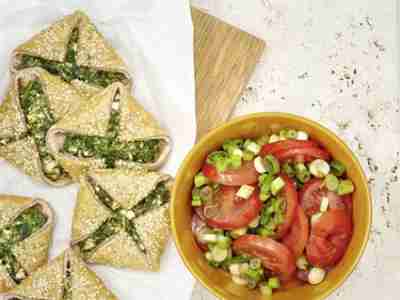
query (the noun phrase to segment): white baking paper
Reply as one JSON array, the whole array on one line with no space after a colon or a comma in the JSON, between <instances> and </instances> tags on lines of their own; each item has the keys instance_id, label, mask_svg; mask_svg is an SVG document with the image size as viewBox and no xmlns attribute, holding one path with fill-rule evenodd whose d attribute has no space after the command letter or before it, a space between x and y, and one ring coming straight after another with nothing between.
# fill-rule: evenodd
<instances>
[{"instance_id":1,"label":"white baking paper","mask_svg":"<svg viewBox=\"0 0 400 300\"><path fill-rule=\"evenodd\" d=\"M145 108L153 113L168 130L173 140L173 151L164 170L174 176L180 163L194 142L196 129L195 124L195 89L193 63L192 25L189 0L143 0L139 1L117 0L106 1L74 0L18 0L8 1L0 0L0 92L3 96L9 81L8 73L10 53L16 46L53 22L76 9L82 9L89 15L97 26L125 60L134 79L133 92ZM184 267L171 240L165 253L162 258L162 264L160 273L137 272L101 266L91 266L104 281L107 286L121 299L166 300L190 298L194 280ZM12 167L4 161L0 161L0 193L4 193L40 197L48 200L55 210L57 220L51 252L52 259L68 246L72 217L78 186L74 185L62 188L53 188L33 181L27 176Z\"/></svg>"}]
</instances>

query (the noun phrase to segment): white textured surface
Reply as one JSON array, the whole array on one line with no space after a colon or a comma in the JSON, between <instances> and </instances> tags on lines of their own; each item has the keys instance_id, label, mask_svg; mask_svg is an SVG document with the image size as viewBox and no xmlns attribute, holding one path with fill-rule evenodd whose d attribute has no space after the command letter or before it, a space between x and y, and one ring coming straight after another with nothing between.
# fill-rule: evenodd
<instances>
[{"instance_id":1,"label":"white textured surface","mask_svg":"<svg viewBox=\"0 0 400 300\"><path fill-rule=\"evenodd\" d=\"M233 115L264 111L281 111L295 113L317 120L332 130L345 140L359 158L369 179L374 204L372 232L368 247L358 267L342 287L335 292L328 300L372 299L389 300L399 299L400 281L400 210L398 172L400 144L400 101L398 96L396 4L394 0L377 1L355 0L350 1L310 0L297 1L281 0L249 0L245 1L229 0L193 0L193 4L205 9L210 13L266 40L268 48L237 107ZM192 300L210 300L215 298L198 285L194 291Z\"/></svg>"}]
</instances>

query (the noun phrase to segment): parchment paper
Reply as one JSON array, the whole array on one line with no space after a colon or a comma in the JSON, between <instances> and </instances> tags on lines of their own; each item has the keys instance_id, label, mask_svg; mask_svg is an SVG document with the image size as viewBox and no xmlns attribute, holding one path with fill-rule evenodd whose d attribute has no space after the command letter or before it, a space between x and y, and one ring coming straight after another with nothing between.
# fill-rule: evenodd
<instances>
[{"instance_id":1,"label":"parchment paper","mask_svg":"<svg viewBox=\"0 0 400 300\"><path fill-rule=\"evenodd\" d=\"M98 28L114 46L127 63L134 80L134 94L146 109L152 112L168 130L173 140L173 150L168 162L163 170L174 175L180 163L194 142L195 136L195 91L193 63L192 27L189 0L174 0L170 1L154 0L131 1L125 0L98 1L56 0L20 0L8 1L0 0L0 95L4 95L9 79L8 69L11 52L16 46L53 22L76 9L82 9L90 16ZM123 270L102 266L91 266L104 281L107 286L121 299L134 299L155 300L190 299L194 279L184 267L171 240L162 259L162 264L160 273L152 273ZM52 258L59 254L64 248L68 247L72 217L78 186L74 185L63 188L53 188L33 181L27 176L0 160L0 193L4 193L40 197L48 200L55 210L57 223L55 229L51 254Z\"/></svg>"}]
</instances>

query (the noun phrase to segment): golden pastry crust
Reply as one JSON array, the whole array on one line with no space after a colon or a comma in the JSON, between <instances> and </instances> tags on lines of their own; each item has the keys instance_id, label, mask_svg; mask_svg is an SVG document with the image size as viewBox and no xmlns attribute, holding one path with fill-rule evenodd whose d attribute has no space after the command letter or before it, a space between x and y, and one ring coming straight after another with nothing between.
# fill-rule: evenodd
<instances>
[{"instance_id":1,"label":"golden pastry crust","mask_svg":"<svg viewBox=\"0 0 400 300\"><path fill-rule=\"evenodd\" d=\"M79 193L77 207L86 207L85 211L76 209L74 213L72 239L72 246L83 251L85 244L100 227L110 221L110 216L117 214L122 210L134 227L137 234L138 241L129 234L126 228L120 228L87 253L81 255L87 262L92 263L109 265L120 268L127 268L152 271L158 271L160 266L160 259L169 237L169 202L163 202L159 205L149 206L140 214L129 216L129 211L136 212L136 210L143 202L156 188L159 184L163 183L167 189L169 197L173 179L167 175L155 172L149 172L142 168L134 169L98 170L90 172L81 178L81 188L85 192ZM100 200L93 182L97 185L121 207L115 210L108 207ZM109 217L105 219L105 215L99 220L94 220L93 211L99 210L103 211L105 208L110 212ZM85 229L95 223L99 225L90 231Z\"/></svg>"},{"instance_id":2,"label":"golden pastry crust","mask_svg":"<svg viewBox=\"0 0 400 300\"><path fill-rule=\"evenodd\" d=\"M49 249L51 244L51 237L54 225L54 215L52 210L45 200L9 195L0 195L0 230L7 225L12 224L15 219L24 211L34 206L39 206L41 211L47 218L46 223L37 231L28 237L16 243L11 249L12 252L18 262L23 268L28 275L47 262ZM12 278L4 267L0 266L0 293L8 290L16 286L16 282Z\"/></svg>"},{"instance_id":3,"label":"golden pastry crust","mask_svg":"<svg viewBox=\"0 0 400 300\"><path fill-rule=\"evenodd\" d=\"M71 300L117 300L117 297L107 289L99 277L87 267L76 252L71 249L68 249L46 265L40 268L13 290L9 292L5 295L5 299L10 299L14 297L25 299L59 300L63 299L66 276L67 263L70 265L71 281L70 289L71 293Z\"/></svg>"},{"instance_id":4,"label":"golden pastry crust","mask_svg":"<svg viewBox=\"0 0 400 300\"><path fill-rule=\"evenodd\" d=\"M12 137L16 139L12 142L0 145L0 156L7 160L11 164L36 180L41 181L53 186L63 186L72 182L70 176L63 176L56 180L51 180L44 174L42 162L41 162L37 145L29 132L21 106L19 94L21 82L28 82L31 80L35 80L39 81L47 98L50 112L56 121L60 119L71 110L76 109L84 99L80 95L74 88L57 77L40 68L31 68L20 71L13 77L11 85L5 101L0 107L0 139Z\"/></svg>"},{"instance_id":5,"label":"golden pastry crust","mask_svg":"<svg viewBox=\"0 0 400 300\"><path fill-rule=\"evenodd\" d=\"M118 139L124 142L131 141L143 141L151 139L157 139L161 141L161 150L157 158L154 162L140 164L150 169L157 169L165 162L171 147L171 140L165 131L159 126L158 122L137 103L121 83L114 83L82 104L77 110L69 114L49 130L47 140L48 145L53 154L73 178L77 182L79 176L91 169L100 169L106 167L104 162L97 158L79 158L61 151L67 134L75 134L87 136L96 136L105 137L109 123L113 98L118 91L120 98L120 113L119 134ZM135 162L116 161L115 168L133 168L140 163Z\"/></svg>"},{"instance_id":6,"label":"golden pastry crust","mask_svg":"<svg viewBox=\"0 0 400 300\"><path fill-rule=\"evenodd\" d=\"M79 38L76 51L76 63L80 66L84 66L98 70L123 73L129 82L125 82L129 88L132 81L126 65L122 59L113 48L98 31L87 15L83 12L78 10L72 14L66 16L62 19L57 21L52 25L34 36L29 40L17 47L14 51L11 66L11 72L16 72L21 61L21 55L27 55L61 63L65 61L69 39L74 28L78 28L79 32ZM75 79L71 83L85 96L94 94L95 90L92 89L90 85L82 84L82 81Z\"/></svg>"}]
</instances>

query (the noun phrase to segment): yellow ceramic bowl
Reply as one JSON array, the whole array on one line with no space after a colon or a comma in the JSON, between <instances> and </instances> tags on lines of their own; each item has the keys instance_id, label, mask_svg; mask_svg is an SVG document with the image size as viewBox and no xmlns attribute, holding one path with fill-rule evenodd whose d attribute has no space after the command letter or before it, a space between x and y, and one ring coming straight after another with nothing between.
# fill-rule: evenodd
<instances>
[{"instance_id":1,"label":"yellow ceramic bowl","mask_svg":"<svg viewBox=\"0 0 400 300\"><path fill-rule=\"evenodd\" d=\"M226 139L237 138L257 137L267 132L276 131L282 128L292 128L308 132L312 138L320 142L337 159L343 162L347 167L348 175L354 183L356 188L353 198L354 204L354 211L353 215L354 229L352 240L344 257L341 261L328 275L324 282L316 286L306 285L298 286L277 292L272 296L272 300L320 300L325 298L344 282L356 266L367 244L371 222L371 201L366 178L358 161L349 148L332 132L315 122L298 116L282 113L257 113L234 119L213 130L199 141L185 159L178 172L173 190L171 210L172 230L177 248L185 264L190 271L199 281L219 298L232 300L241 299L264 299L257 289L252 291L243 286L239 286L233 283L228 273L211 267L207 263L202 253L198 247L191 231L191 193L194 176L200 169L208 153L219 148Z\"/></svg>"}]
</instances>

